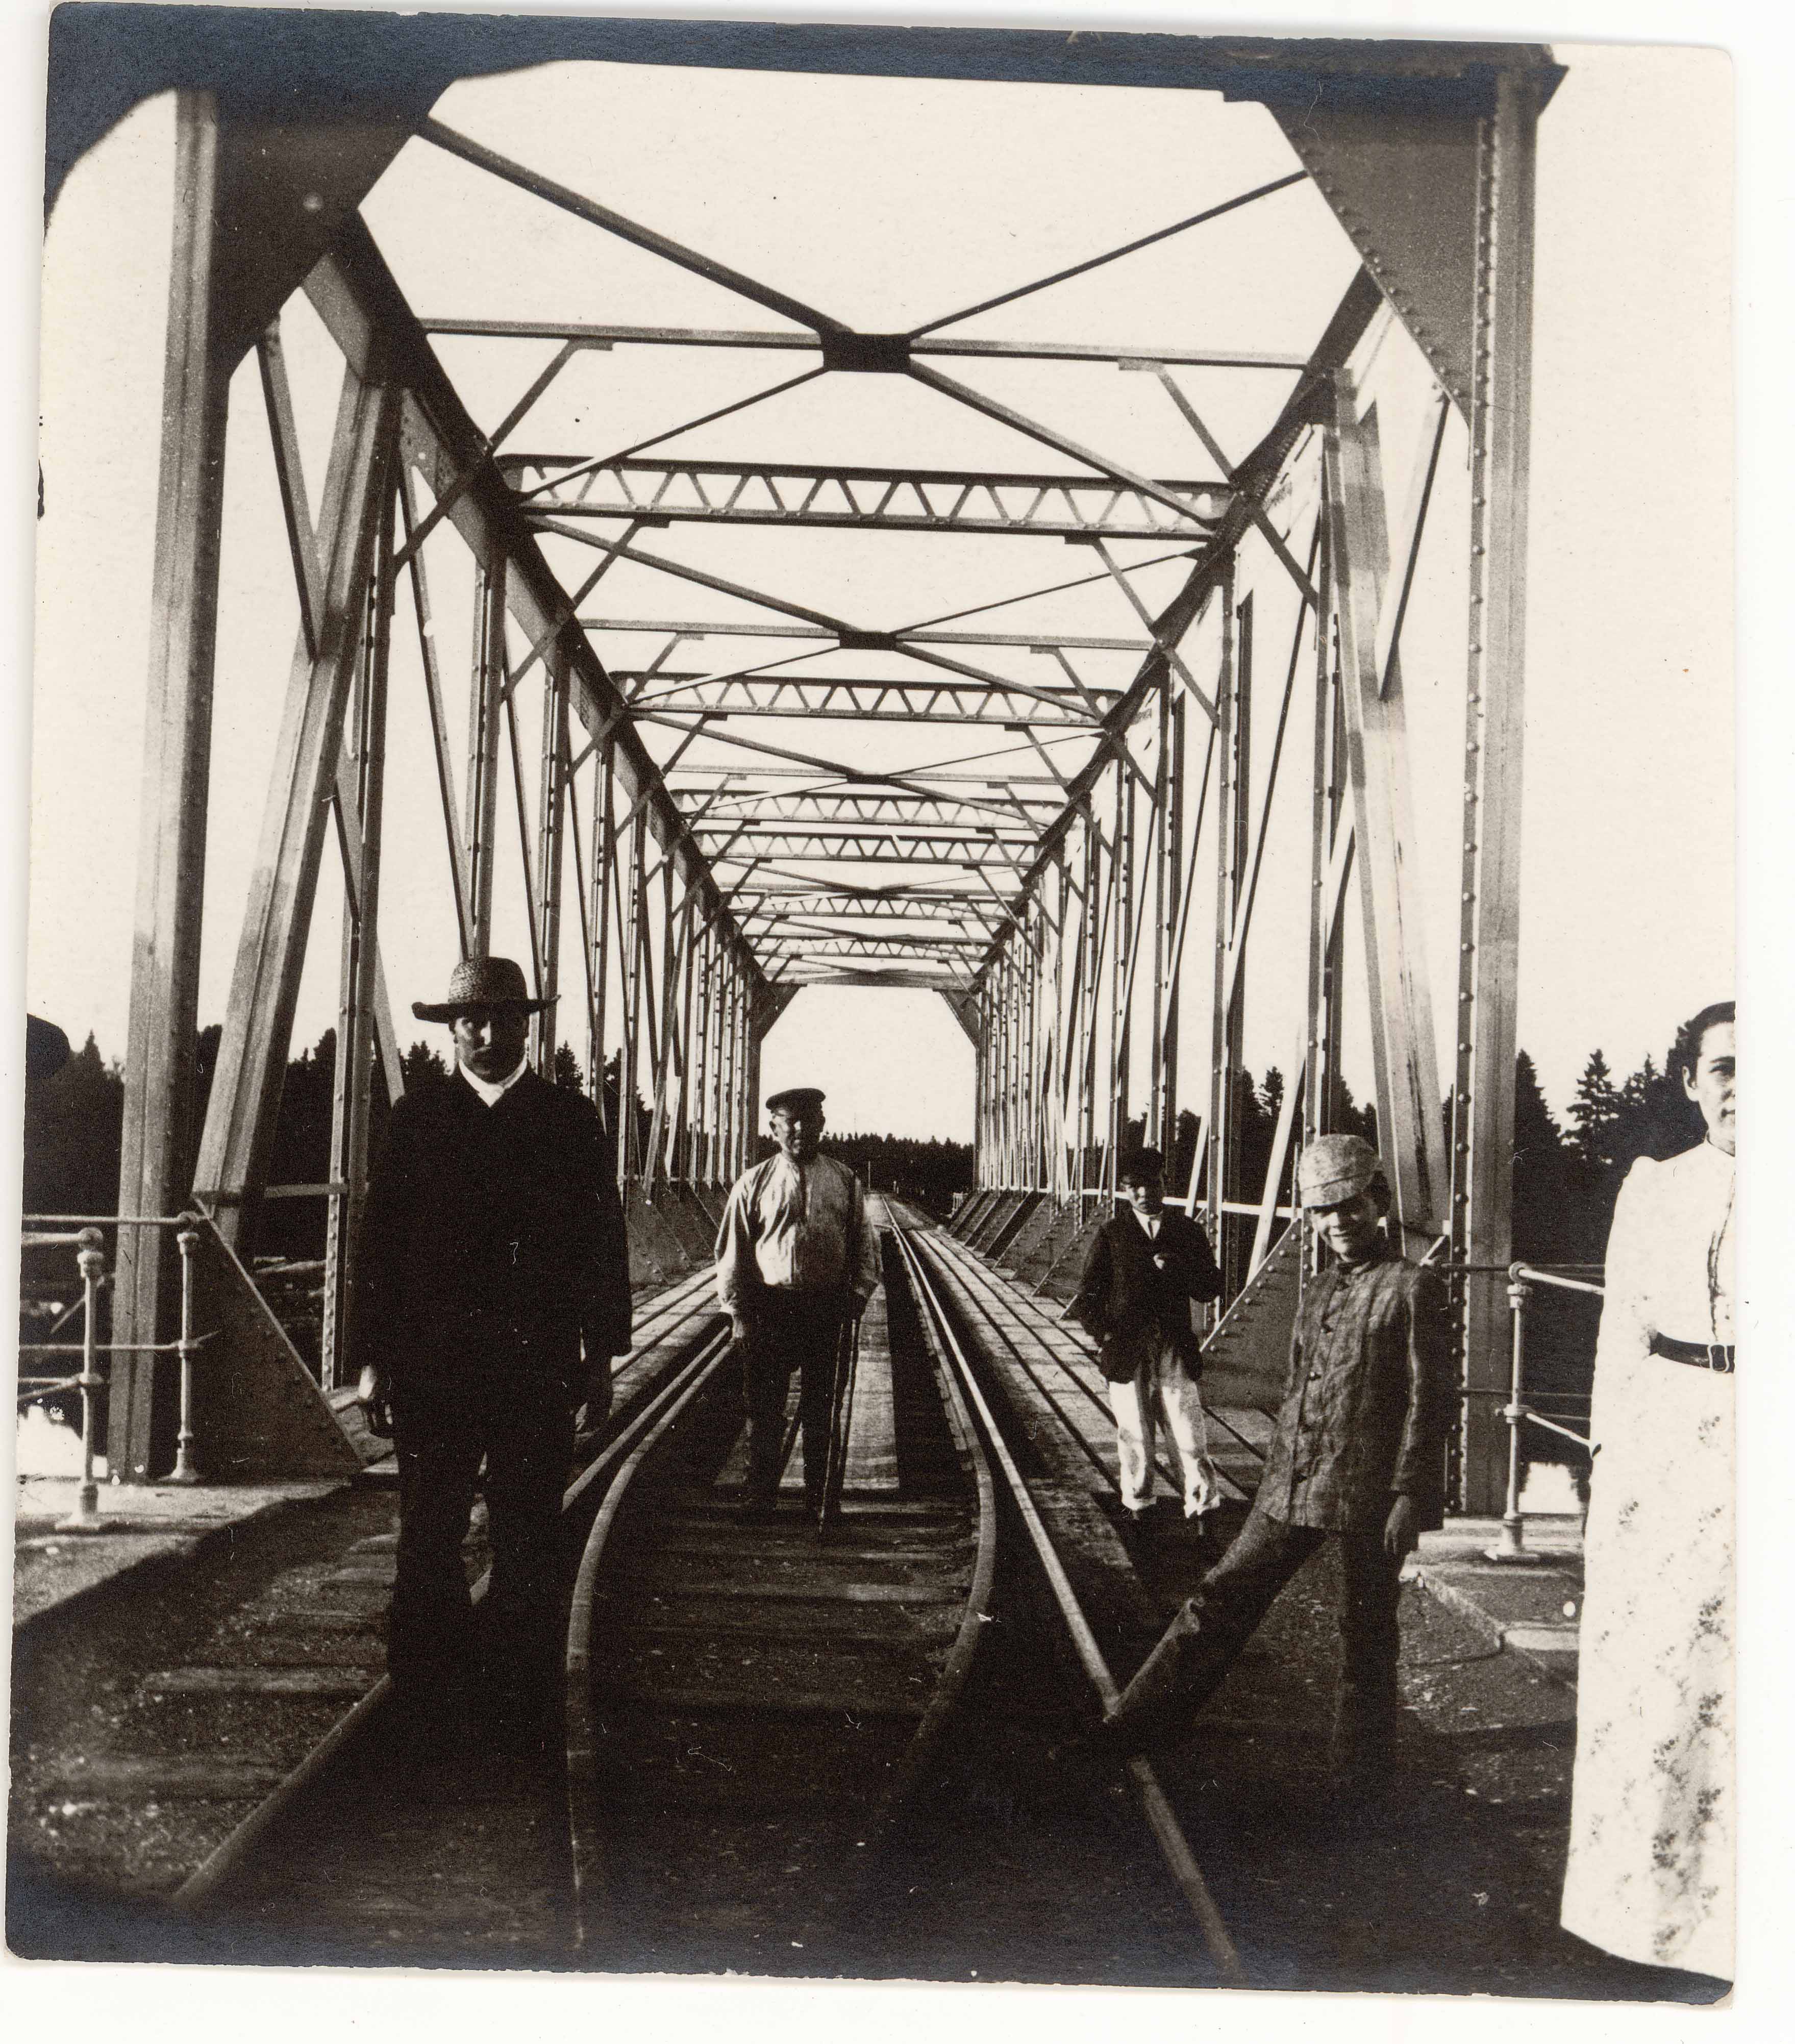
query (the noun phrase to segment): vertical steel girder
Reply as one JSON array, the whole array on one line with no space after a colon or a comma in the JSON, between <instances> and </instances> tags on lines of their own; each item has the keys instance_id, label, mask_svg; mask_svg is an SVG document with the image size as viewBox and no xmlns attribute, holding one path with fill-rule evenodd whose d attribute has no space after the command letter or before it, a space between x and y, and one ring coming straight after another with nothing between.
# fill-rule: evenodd
<instances>
[{"instance_id":1,"label":"vertical steel girder","mask_svg":"<svg viewBox=\"0 0 1795 2044\"><path fill-rule=\"evenodd\" d=\"M475 956L486 956L491 944L493 887L497 856L497 806L499 736L505 701L505 563L502 556L476 561L467 764L463 861L468 877L471 949Z\"/></svg>"},{"instance_id":2,"label":"vertical steel girder","mask_svg":"<svg viewBox=\"0 0 1795 2044\"><path fill-rule=\"evenodd\" d=\"M604 1113L606 1027L610 974L616 826L614 758L609 740L599 747L593 809L593 832L589 885L590 904L589 920L592 988L586 1070L588 1091Z\"/></svg>"},{"instance_id":3,"label":"vertical steel girder","mask_svg":"<svg viewBox=\"0 0 1795 2044\"><path fill-rule=\"evenodd\" d=\"M1232 1073L1238 1048L1230 1024L1227 961L1238 893L1240 818L1243 806L1240 726L1244 705L1234 571L1231 564L1223 579L1220 597L1221 667L1217 691L1217 753L1219 766L1216 815L1209 1106L1206 1122L1205 1211L1212 1242L1220 1246L1224 1239L1223 1201L1232 1189L1229 1168L1233 1151Z\"/></svg>"},{"instance_id":4,"label":"vertical steel girder","mask_svg":"<svg viewBox=\"0 0 1795 2044\"><path fill-rule=\"evenodd\" d=\"M1381 1149L1394 1196L1394 1215L1409 1249L1418 1253L1439 1236L1447 1208L1445 1163L1433 1017L1429 992L1399 661L1393 655L1389 672L1380 677L1376 656L1380 612L1387 594L1389 550L1374 412L1359 417L1350 382L1343 374L1337 390L1339 412L1328 436L1328 503L1340 628L1342 682L1358 870L1359 873Z\"/></svg>"},{"instance_id":5,"label":"vertical steel girder","mask_svg":"<svg viewBox=\"0 0 1795 2044\"><path fill-rule=\"evenodd\" d=\"M120 1212L171 1214L185 1204L190 1175L219 566L229 368L220 345L213 276L218 255L215 210L220 131L211 95L184 91L177 96L174 244L171 271L159 499L154 556L141 809L122 1128ZM121 1343L153 1343L168 1331L174 1256L162 1230L121 1229L115 1277L113 1339ZM136 1481L149 1474L154 1358L121 1353L113 1362L106 1443L110 1470Z\"/></svg>"},{"instance_id":6,"label":"vertical steel girder","mask_svg":"<svg viewBox=\"0 0 1795 2044\"><path fill-rule=\"evenodd\" d=\"M1153 910L1153 968L1151 1049L1146 1128L1147 1142L1170 1157L1172 1144L1167 1108L1168 1074L1166 1055L1167 971L1176 915L1177 867L1174 852L1182 827L1182 758L1174 760L1173 723L1176 713L1168 693L1162 693L1159 704L1154 808Z\"/></svg>"},{"instance_id":7,"label":"vertical steel girder","mask_svg":"<svg viewBox=\"0 0 1795 2044\"><path fill-rule=\"evenodd\" d=\"M402 463L399 475L399 501L408 555L406 570L413 592L417 644L421 658L455 917L459 956L464 962L474 954L475 936L463 835L457 816L451 754L424 559L412 543L418 524L413 482L409 470Z\"/></svg>"},{"instance_id":8,"label":"vertical steel girder","mask_svg":"<svg viewBox=\"0 0 1795 2044\"><path fill-rule=\"evenodd\" d=\"M1534 76L1502 74L1497 79L1494 109L1478 129L1470 429L1471 527L1459 986L1455 1016L1450 1228L1454 1261L1504 1268L1512 1256L1510 1181L1515 1112L1528 487L1530 437L1536 129L1543 94ZM1492 1392L1501 1389L1507 1305L1500 1276L1476 1271L1464 1281L1462 1339L1468 1397L1460 1479L1466 1510L1496 1511L1505 1491L1505 1434Z\"/></svg>"},{"instance_id":9,"label":"vertical steel girder","mask_svg":"<svg viewBox=\"0 0 1795 2044\"><path fill-rule=\"evenodd\" d=\"M666 1167L665 1151L670 1132L669 1087L677 1058L675 1037L679 988L683 970L678 936L686 923L682 915L677 922L674 911L671 863L663 859L658 869L662 884L661 971L658 1002L660 1019L652 1038L654 1096L652 1105L650 1131L642 1167L641 1183L651 1197Z\"/></svg>"},{"instance_id":10,"label":"vertical steel girder","mask_svg":"<svg viewBox=\"0 0 1795 2044\"><path fill-rule=\"evenodd\" d=\"M539 967L539 993L548 1005L532 1020L531 1052L534 1068L544 1078L552 1078L556 1048L565 829L569 805L569 684L565 655L557 648L549 656L544 693L535 866L537 897L533 905L534 947Z\"/></svg>"},{"instance_id":11,"label":"vertical steel girder","mask_svg":"<svg viewBox=\"0 0 1795 2044\"><path fill-rule=\"evenodd\" d=\"M367 379L347 367L324 499L319 552L325 569L320 641L315 658L302 635L296 651L195 1177L195 1196L217 1206L220 1235L233 1247L247 1228L246 1207L265 1181L319 870L330 794L336 782L350 684L360 650L360 625L397 438L400 392L390 381Z\"/></svg>"},{"instance_id":12,"label":"vertical steel girder","mask_svg":"<svg viewBox=\"0 0 1795 2044\"><path fill-rule=\"evenodd\" d=\"M324 1386L330 1389L343 1381L342 1347L353 1307L353 1254L367 1190L379 955L376 939L382 829L392 583L392 495L383 478L376 538L376 557L367 594L366 640L356 689L349 759L355 778L354 813L360 837L359 886L354 889L344 918L327 1216L321 1366ZM389 1087L398 1087L390 1044L382 1047Z\"/></svg>"},{"instance_id":13,"label":"vertical steel girder","mask_svg":"<svg viewBox=\"0 0 1795 2044\"><path fill-rule=\"evenodd\" d=\"M619 1093L621 1125L617 1145L620 1187L625 1186L639 1169L640 1136L636 1108L639 1082L644 993L643 981L646 940L644 868L647 836L645 813L639 803L630 818L627 871L622 878L621 905L625 918L619 944L623 978L621 1058Z\"/></svg>"}]
</instances>

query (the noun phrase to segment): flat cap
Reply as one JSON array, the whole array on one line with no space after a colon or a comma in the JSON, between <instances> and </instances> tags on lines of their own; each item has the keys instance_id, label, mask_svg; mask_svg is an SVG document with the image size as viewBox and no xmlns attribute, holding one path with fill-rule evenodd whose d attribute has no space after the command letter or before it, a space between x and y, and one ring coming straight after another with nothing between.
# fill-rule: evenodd
<instances>
[{"instance_id":1,"label":"flat cap","mask_svg":"<svg viewBox=\"0 0 1795 2044\"><path fill-rule=\"evenodd\" d=\"M1151 1183L1163 1178L1165 1166L1162 1153L1155 1148L1144 1147L1124 1158L1118 1170L1117 1178L1120 1185Z\"/></svg>"},{"instance_id":2,"label":"flat cap","mask_svg":"<svg viewBox=\"0 0 1795 2044\"><path fill-rule=\"evenodd\" d=\"M768 1097L765 1105L769 1113L820 1108L825 1097L821 1089L812 1087L794 1087L784 1089Z\"/></svg>"},{"instance_id":3,"label":"flat cap","mask_svg":"<svg viewBox=\"0 0 1795 2044\"><path fill-rule=\"evenodd\" d=\"M413 1002L414 1016L429 1021L452 1022L460 1015L473 1008L506 1008L534 1014L550 1004L529 994L521 966L509 958L494 956L463 960L452 972L446 999L440 1003Z\"/></svg>"},{"instance_id":4,"label":"flat cap","mask_svg":"<svg viewBox=\"0 0 1795 2044\"><path fill-rule=\"evenodd\" d=\"M1338 1134L1320 1136L1303 1151L1297 1169L1299 1203L1304 1208L1334 1204L1366 1189L1384 1173L1378 1153L1364 1139L1355 1135Z\"/></svg>"}]
</instances>

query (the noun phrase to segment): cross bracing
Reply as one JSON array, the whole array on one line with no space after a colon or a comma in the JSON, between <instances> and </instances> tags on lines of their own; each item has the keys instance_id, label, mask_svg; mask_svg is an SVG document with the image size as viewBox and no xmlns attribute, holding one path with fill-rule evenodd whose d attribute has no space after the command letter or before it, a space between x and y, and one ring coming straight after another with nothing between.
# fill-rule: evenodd
<instances>
[{"instance_id":1,"label":"cross bracing","mask_svg":"<svg viewBox=\"0 0 1795 2044\"><path fill-rule=\"evenodd\" d=\"M1225 483L1161 481L1154 498L1122 484L1067 476L1011 474L637 461L592 462L571 456L507 455L501 464L508 480L533 512L546 518L631 518L649 521L1070 537L1204 540L1230 495ZM1188 505L1182 517L1167 507L1167 495Z\"/></svg>"},{"instance_id":2,"label":"cross bracing","mask_svg":"<svg viewBox=\"0 0 1795 2044\"><path fill-rule=\"evenodd\" d=\"M578 620L586 631L672 635L682 642L731 636L838 640L845 651L901 652L913 646L1001 647L1051 652L1056 649L1139 654L1151 650L1152 641L1137 636L1071 635L1051 630L1006 633L905 628L891 630L834 625L827 621L802 624L741 620L671 622L594 615ZM644 555L623 553L623 557L646 560Z\"/></svg>"},{"instance_id":3,"label":"cross bracing","mask_svg":"<svg viewBox=\"0 0 1795 2044\"><path fill-rule=\"evenodd\" d=\"M1122 366L1147 361L1177 367L1301 372L1308 365L1305 356L1251 351L1193 348L1184 344L1159 345L1006 340L936 335L932 339L909 341L909 356L1094 362ZM432 334L521 340L556 340L575 346L605 348L632 344L775 352L821 352L821 342L811 334L776 329L708 330L477 319L436 316L422 321L423 330ZM895 341L906 336L863 337Z\"/></svg>"},{"instance_id":4,"label":"cross bracing","mask_svg":"<svg viewBox=\"0 0 1795 2044\"><path fill-rule=\"evenodd\" d=\"M726 793L705 803L706 811L715 813L720 822L763 822L772 820L864 822L890 820L894 813L912 823L963 823L976 820L977 813L1028 812L1030 798L1013 796L1004 803L919 787L912 790L850 793L807 790ZM1059 803L1035 797L1032 807L1057 812Z\"/></svg>"},{"instance_id":5,"label":"cross bracing","mask_svg":"<svg viewBox=\"0 0 1795 2044\"><path fill-rule=\"evenodd\" d=\"M136 1212L205 1197L233 1243L252 1242L314 901L332 872L344 896L326 1375L349 1303L372 1085L397 1088L398 986L382 884L413 847L383 814L383 786L415 755L440 824L429 855L453 944L515 952L546 997L530 1054L547 1070L563 1048L609 1111L628 1192L726 1179L752 1153L760 1042L801 987L931 988L974 1041L980 1180L1092 1203L1143 1135L1179 1155L1236 1291L1269 1253L1299 1143L1337 1120L1347 1065L1375 1101L1402 1229L1463 1264L1507 1258L1533 123L1557 74L1539 51L1420 44L1254 44L1185 38L1171 87L1196 125L1072 232L1023 185L992 183L973 119L957 134L959 194L1004 190L991 275L971 275L927 220L905 240L780 240L774 205L828 206L790 160L764 163L763 225L729 237L629 151L600 151L615 80L577 66L399 94L345 151L338 106L284 106L277 151L258 102L183 94L140 924L121 1197ZM217 1074L185 1184L209 719L226 434L267 433L301 624ZM1462 832L1443 861L1462 912L1457 951L1428 959L1414 801L1401 682L1405 660L1425 661L1432 696L1465 679ZM335 355L341 394L334 437L303 451L283 359L302 344L285 305L302 292ZM1244 1185L1235 1083L1265 1031L1286 1082L1266 1182ZM1436 498L1463 490L1474 528L1457 645L1440 651ZM1468 1279L1459 1289L1467 1386L1486 1389L1501 1301ZM121 1338L157 1323L166 1287L152 1258L120 1268ZM256 352L266 423L224 399L231 367ZM1059 54L1059 75L1113 82L1102 36ZM127 1383L116 1424L124 1469L151 1394ZM1473 1399L1463 1449L1473 1490L1493 1452ZM421 234L418 194L453 212L453 237ZM1052 95L990 54L977 76Z\"/></svg>"},{"instance_id":6,"label":"cross bracing","mask_svg":"<svg viewBox=\"0 0 1795 2044\"><path fill-rule=\"evenodd\" d=\"M862 863L949 860L952 863L979 864L1007 849L1017 856L1032 851L1036 840L1028 835L986 829L954 834L891 828L807 832L759 819L738 824L705 824L695 828L692 835L701 842L713 844L712 859L717 863L729 855L726 847L750 840L755 858L845 859Z\"/></svg>"},{"instance_id":7,"label":"cross bracing","mask_svg":"<svg viewBox=\"0 0 1795 2044\"><path fill-rule=\"evenodd\" d=\"M893 721L995 725L1023 723L1035 729L1088 729L1101 723L1103 708L1120 698L1117 690L1026 691L995 682L965 683L775 675L711 677L701 674L613 669L613 678L625 691L667 716L746 713L761 717L865 722Z\"/></svg>"}]
</instances>

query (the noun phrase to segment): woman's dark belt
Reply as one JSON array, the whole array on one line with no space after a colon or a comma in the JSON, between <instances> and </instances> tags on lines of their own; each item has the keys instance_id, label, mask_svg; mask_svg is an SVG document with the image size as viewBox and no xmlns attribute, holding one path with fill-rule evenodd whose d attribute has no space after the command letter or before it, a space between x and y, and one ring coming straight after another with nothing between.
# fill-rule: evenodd
<instances>
[{"instance_id":1,"label":"woman's dark belt","mask_svg":"<svg viewBox=\"0 0 1795 2044\"><path fill-rule=\"evenodd\" d=\"M1735 1347L1730 1344L1687 1343L1655 1332L1651 1336L1649 1346L1651 1353L1669 1360L1724 1374L1735 1373Z\"/></svg>"}]
</instances>

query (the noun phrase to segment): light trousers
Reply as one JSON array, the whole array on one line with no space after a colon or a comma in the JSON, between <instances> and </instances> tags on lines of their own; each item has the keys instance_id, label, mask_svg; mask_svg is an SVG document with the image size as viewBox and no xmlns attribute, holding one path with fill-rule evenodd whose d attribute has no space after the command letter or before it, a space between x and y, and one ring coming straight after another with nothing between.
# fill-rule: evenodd
<instances>
[{"instance_id":1,"label":"light trousers","mask_svg":"<svg viewBox=\"0 0 1795 2044\"><path fill-rule=\"evenodd\" d=\"M1208 1453L1206 1422L1198 1384L1186 1372L1174 1342L1163 1339L1132 1380L1109 1384L1111 1408L1117 1427L1120 1479L1124 1505L1131 1511L1144 1510L1152 1500L1156 1439L1162 1426L1172 1441L1181 1474L1184 1508L1187 1516L1211 1508L1221 1500L1219 1474Z\"/></svg>"}]
</instances>

